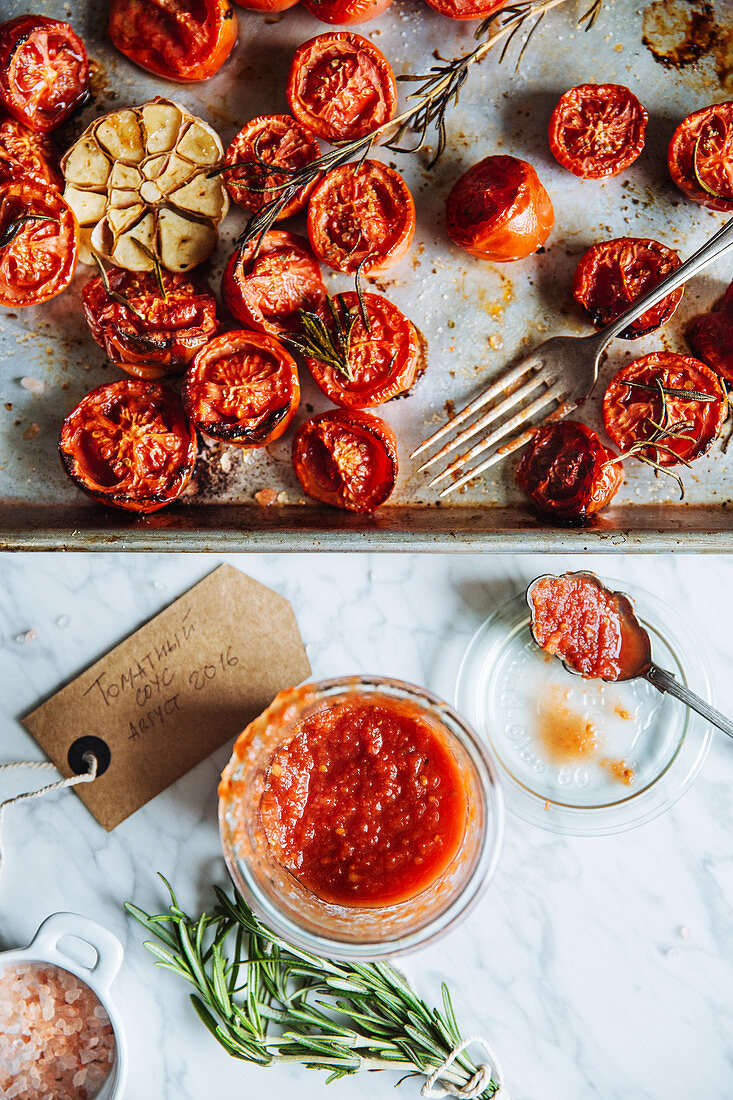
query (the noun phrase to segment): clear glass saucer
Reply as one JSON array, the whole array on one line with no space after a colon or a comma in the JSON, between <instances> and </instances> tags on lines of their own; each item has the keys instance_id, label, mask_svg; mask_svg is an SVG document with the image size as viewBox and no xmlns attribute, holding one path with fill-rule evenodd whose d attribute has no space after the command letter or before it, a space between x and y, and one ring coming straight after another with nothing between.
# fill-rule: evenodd
<instances>
[{"instance_id":1,"label":"clear glass saucer","mask_svg":"<svg viewBox=\"0 0 733 1100\"><path fill-rule=\"evenodd\" d=\"M661 814L678 800L695 779L707 754L714 729L673 697L663 695L644 680L615 684L586 680L568 673L559 661L542 652L530 636L530 613L523 590L504 604L477 630L465 654L457 677L456 707L486 740L499 769L508 810L524 820L559 833L588 836L609 834L633 828ZM703 648L672 608L648 593L618 582L604 582L631 595L638 617L651 636L653 660L710 702L711 695ZM571 758L563 751L569 743L575 748Z\"/></svg>"}]
</instances>

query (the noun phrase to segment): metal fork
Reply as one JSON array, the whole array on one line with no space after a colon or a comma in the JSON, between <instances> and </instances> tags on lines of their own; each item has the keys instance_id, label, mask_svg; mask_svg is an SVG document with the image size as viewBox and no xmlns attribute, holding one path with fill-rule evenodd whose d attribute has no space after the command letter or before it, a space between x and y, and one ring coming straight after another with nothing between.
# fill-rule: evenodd
<instances>
[{"instance_id":1,"label":"metal fork","mask_svg":"<svg viewBox=\"0 0 733 1100\"><path fill-rule=\"evenodd\" d=\"M705 244L614 321L596 333L585 337L555 335L540 345L505 373L414 450L410 457L414 459L449 435L487 405L491 407L448 442L419 467L420 471L431 468L477 434L509 416L430 481L431 488L451 477L484 452L495 447L495 452L454 481L441 492L441 498L456 490L530 441L540 426L568 415L588 398L597 381L601 355L612 339L647 310L733 248L733 222L732 218ZM546 411L540 422L532 423L534 418L554 403L556 408ZM518 430L519 434L499 446L502 440Z\"/></svg>"}]
</instances>

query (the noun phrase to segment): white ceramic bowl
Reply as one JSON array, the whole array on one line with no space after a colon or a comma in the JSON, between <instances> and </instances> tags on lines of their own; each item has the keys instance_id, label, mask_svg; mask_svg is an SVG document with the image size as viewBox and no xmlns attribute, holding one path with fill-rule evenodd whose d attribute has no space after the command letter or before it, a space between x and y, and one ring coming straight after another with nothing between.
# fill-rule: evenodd
<instances>
[{"instance_id":1,"label":"white ceramic bowl","mask_svg":"<svg viewBox=\"0 0 733 1100\"><path fill-rule=\"evenodd\" d=\"M21 963L43 963L52 964L72 974L92 990L108 1013L115 1037L116 1052L112 1070L95 1100L119 1100L123 1096L127 1075L127 1054L125 1038L119 1015L110 996L110 987L119 970L123 957L123 948L116 936L90 918L74 913L59 912L50 916L43 922L27 947L0 952L0 968ZM91 967L84 966L65 953L60 942L66 937L72 937L92 947L97 958Z\"/></svg>"}]
</instances>

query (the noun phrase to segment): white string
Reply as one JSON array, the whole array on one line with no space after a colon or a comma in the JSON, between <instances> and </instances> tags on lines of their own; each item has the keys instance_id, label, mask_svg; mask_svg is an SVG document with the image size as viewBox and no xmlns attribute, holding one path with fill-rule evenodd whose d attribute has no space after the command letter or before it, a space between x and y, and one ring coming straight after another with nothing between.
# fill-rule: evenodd
<instances>
[{"instance_id":1,"label":"white string","mask_svg":"<svg viewBox=\"0 0 733 1100\"><path fill-rule=\"evenodd\" d=\"M457 1097L461 1100L473 1100L481 1095L493 1080L497 1086L494 1097L503 1100L511 1100L503 1084L503 1074L497 1058L489 1044L480 1035L466 1038L454 1048L445 1059L428 1078L421 1089L421 1096L429 1100L437 1100L449 1096ZM481 1045L489 1061L479 1065L472 1077L464 1085L438 1085L437 1083L463 1051L473 1043Z\"/></svg>"},{"instance_id":2,"label":"white string","mask_svg":"<svg viewBox=\"0 0 733 1100\"><path fill-rule=\"evenodd\" d=\"M86 752L82 757L89 770L85 773L69 777L44 786L36 790L17 795L0 803L0 873L3 865L2 826L4 810L14 804L42 796L53 791L93 781L97 777L98 767L97 758L90 752ZM0 773L14 769L21 768L32 770L57 770L54 764L49 761L33 761L29 762L17 762L0 765Z\"/></svg>"}]
</instances>

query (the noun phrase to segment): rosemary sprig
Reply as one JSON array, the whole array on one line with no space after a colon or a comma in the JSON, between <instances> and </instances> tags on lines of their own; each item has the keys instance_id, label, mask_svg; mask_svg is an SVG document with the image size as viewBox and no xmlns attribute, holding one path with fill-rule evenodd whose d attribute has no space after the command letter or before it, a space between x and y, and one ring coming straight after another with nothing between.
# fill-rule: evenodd
<instances>
[{"instance_id":1,"label":"rosemary sprig","mask_svg":"<svg viewBox=\"0 0 733 1100\"><path fill-rule=\"evenodd\" d=\"M342 374L350 381L355 381L350 359L350 346L352 330L358 318L357 312L349 309L342 294L338 294L333 298L327 295L326 304L330 314L332 323L328 324L319 314L305 310L299 310L301 329L299 333L281 336L281 340L306 357L319 360Z\"/></svg>"},{"instance_id":2,"label":"rosemary sprig","mask_svg":"<svg viewBox=\"0 0 733 1100\"><path fill-rule=\"evenodd\" d=\"M443 1010L432 1008L416 995L400 973L385 963L351 963L331 961L290 945L256 919L243 900L214 887L218 905L195 920L182 911L170 885L163 879L172 899L168 912L154 916L127 902L125 908L157 941L144 943L160 966L173 972L193 986L191 1002L205 1026L230 1055L264 1066L289 1062L327 1071L329 1082L365 1070L394 1070L406 1077L427 1077L442 1065L461 1040L448 989L442 985ZM459 1089L472 1079L478 1068L464 1050L441 1075L441 1083ZM490 1100L499 1087L492 1078L479 1099Z\"/></svg>"},{"instance_id":3,"label":"rosemary sprig","mask_svg":"<svg viewBox=\"0 0 733 1100\"><path fill-rule=\"evenodd\" d=\"M455 105L472 66L481 61L490 50L503 43L500 61L504 59L513 40L524 31L525 37L517 62L517 67L532 35L547 12L569 0L519 0L490 16L477 29L475 38L485 40L468 52L453 59L442 60L425 74L400 76L400 81L418 83L417 89L408 96L409 107L369 135L338 145L321 157L294 171L282 170L288 178L272 188L278 194L251 217L238 244L240 252L252 241L256 241L255 254L259 249L262 239L294 196L322 174L351 161L366 158L373 144L382 144L394 152L415 153L423 148L431 131L436 134L436 149L429 166L434 165L445 149L447 138L446 119L449 109ZM594 25L604 0L593 0L578 21L587 31ZM400 144L409 131L416 132L416 142L407 146ZM228 167L217 166L208 175L219 174Z\"/></svg>"},{"instance_id":4,"label":"rosemary sprig","mask_svg":"<svg viewBox=\"0 0 733 1100\"><path fill-rule=\"evenodd\" d=\"M101 259L97 252L93 251L92 254L99 271L105 291L111 300L129 310L139 320L144 322L146 320L137 308L133 306L127 297L119 293L111 288L107 272Z\"/></svg>"},{"instance_id":5,"label":"rosemary sprig","mask_svg":"<svg viewBox=\"0 0 733 1100\"><path fill-rule=\"evenodd\" d=\"M51 222L59 224L59 218L51 215L31 214L21 215L10 221L0 237L0 248L4 248L13 241L27 223L32 222Z\"/></svg>"},{"instance_id":6,"label":"rosemary sprig","mask_svg":"<svg viewBox=\"0 0 733 1100\"><path fill-rule=\"evenodd\" d=\"M132 237L134 242L153 263L154 273L157 281L161 299L166 302L168 298L163 279L161 264L156 254L145 244L136 238Z\"/></svg>"}]
</instances>

